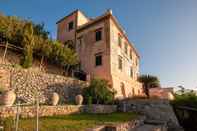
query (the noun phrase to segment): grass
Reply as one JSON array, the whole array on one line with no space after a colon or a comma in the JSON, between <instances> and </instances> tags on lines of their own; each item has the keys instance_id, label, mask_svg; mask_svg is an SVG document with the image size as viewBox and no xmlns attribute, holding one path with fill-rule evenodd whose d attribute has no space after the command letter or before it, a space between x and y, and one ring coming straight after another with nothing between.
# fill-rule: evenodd
<instances>
[{"instance_id":1,"label":"grass","mask_svg":"<svg viewBox=\"0 0 197 131\"><path fill-rule=\"evenodd\" d=\"M101 125L109 123L116 123L125 122L133 119L137 117L137 114L133 113L121 113L101 114L87 114L83 113L81 114L75 114L62 116L44 117L40 118L39 125L40 128L39 131L85 131L85 129L96 126L97 125ZM20 119L19 126L19 131L35 131L36 121L36 119L34 118L30 118L26 119ZM5 131L12 131L13 124L13 120L10 118L3 121L4 125Z\"/></svg>"}]
</instances>

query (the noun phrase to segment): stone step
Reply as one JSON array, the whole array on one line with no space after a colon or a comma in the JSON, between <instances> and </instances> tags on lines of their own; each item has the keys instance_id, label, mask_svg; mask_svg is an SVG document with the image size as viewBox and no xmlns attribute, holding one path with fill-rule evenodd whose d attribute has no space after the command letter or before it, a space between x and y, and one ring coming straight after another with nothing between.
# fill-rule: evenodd
<instances>
[{"instance_id":1,"label":"stone step","mask_svg":"<svg viewBox=\"0 0 197 131\"><path fill-rule=\"evenodd\" d=\"M158 120L147 119L143 122L146 124L153 125L166 125L168 123L166 121Z\"/></svg>"},{"instance_id":2,"label":"stone step","mask_svg":"<svg viewBox=\"0 0 197 131\"><path fill-rule=\"evenodd\" d=\"M133 131L167 131L167 129L160 125L153 125L146 124L142 125L132 130Z\"/></svg>"}]
</instances>

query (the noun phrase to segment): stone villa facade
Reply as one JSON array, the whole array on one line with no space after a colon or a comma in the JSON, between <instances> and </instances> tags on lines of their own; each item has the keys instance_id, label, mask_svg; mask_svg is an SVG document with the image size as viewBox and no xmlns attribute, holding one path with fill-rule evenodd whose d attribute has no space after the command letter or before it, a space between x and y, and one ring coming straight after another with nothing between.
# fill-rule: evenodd
<instances>
[{"instance_id":1,"label":"stone villa facade","mask_svg":"<svg viewBox=\"0 0 197 131\"><path fill-rule=\"evenodd\" d=\"M97 17L93 19L89 18L80 11L76 10L67 16L61 19L57 23L57 38L60 42L65 43L69 41L73 42L77 53L79 57L81 69L85 72L90 79L95 78L102 78L108 80L112 88L113 88L117 91L116 98L123 98L141 95L143 91L142 90L142 84L137 81L137 78L139 74L139 55L135 48L129 40L124 31L116 19L112 14L112 10L109 10L102 15Z\"/></svg>"}]
</instances>

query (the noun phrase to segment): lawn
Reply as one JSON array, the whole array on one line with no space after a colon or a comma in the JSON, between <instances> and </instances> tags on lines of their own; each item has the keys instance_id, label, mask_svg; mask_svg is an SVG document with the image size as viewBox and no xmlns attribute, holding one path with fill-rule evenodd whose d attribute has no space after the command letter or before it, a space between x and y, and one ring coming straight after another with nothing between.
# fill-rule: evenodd
<instances>
[{"instance_id":1,"label":"lawn","mask_svg":"<svg viewBox=\"0 0 197 131\"><path fill-rule=\"evenodd\" d=\"M133 119L137 117L137 114L133 113L121 113L101 114L86 114L82 113L84 114L75 114L62 116L44 117L40 118L39 121L39 131L83 131L88 128L93 127L97 125L102 125L108 123L118 123L128 121ZM36 122L35 118L30 118L26 119L20 119L19 126L19 131L35 131L36 123ZM11 128L14 126L13 121L12 119L7 119L3 122L5 127L5 131L10 131L14 130Z\"/></svg>"}]
</instances>

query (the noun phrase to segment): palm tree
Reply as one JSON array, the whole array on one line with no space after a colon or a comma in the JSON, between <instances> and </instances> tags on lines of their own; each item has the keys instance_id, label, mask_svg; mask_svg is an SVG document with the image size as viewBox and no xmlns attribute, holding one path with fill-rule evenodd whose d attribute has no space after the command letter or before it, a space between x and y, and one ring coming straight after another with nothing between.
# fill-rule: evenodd
<instances>
[{"instance_id":1,"label":"palm tree","mask_svg":"<svg viewBox=\"0 0 197 131\"><path fill-rule=\"evenodd\" d=\"M151 88L160 87L160 83L159 79L155 76L149 75L142 75L138 77L138 81L142 83L143 85L144 92L147 96L148 98L149 96L149 89Z\"/></svg>"},{"instance_id":2,"label":"palm tree","mask_svg":"<svg viewBox=\"0 0 197 131\"><path fill-rule=\"evenodd\" d=\"M181 94L184 94L185 92L185 87L181 85L179 85L178 88L180 88Z\"/></svg>"}]
</instances>

